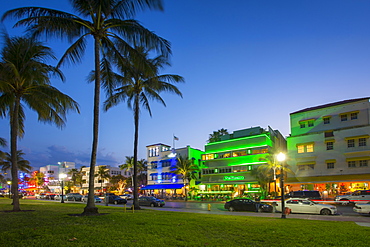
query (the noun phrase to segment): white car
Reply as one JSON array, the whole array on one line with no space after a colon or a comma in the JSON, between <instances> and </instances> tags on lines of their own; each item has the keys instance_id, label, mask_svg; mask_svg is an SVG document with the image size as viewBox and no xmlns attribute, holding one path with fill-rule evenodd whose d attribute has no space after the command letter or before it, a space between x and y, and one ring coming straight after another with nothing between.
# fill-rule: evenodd
<instances>
[{"instance_id":1,"label":"white car","mask_svg":"<svg viewBox=\"0 0 370 247\"><path fill-rule=\"evenodd\" d=\"M337 214L337 210L336 206L317 203L308 199L298 198L291 198L285 201L285 207L289 209L290 209L290 213L304 213L313 214L332 215ZM281 202L277 202L276 210L281 211Z\"/></svg>"},{"instance_id":2,"label":"white car","mask_svg":"<svg viewBox=\"0 0 370 247\"><path fill-rule=\"evenodd\" d=\"M368 203L359 203L355 204L354 208L353 206L353 211L358 213L365 214L370 214L370 202L366 202Z\"/></svg>"},{"instance_id":3,"label":"white car","mask_svg":"<svg viewBox=\"0 0 370 247\"><path fill-rule=\"evenodd\" d=\"M131 194L124 194L122 195L118 195L122 198L128 200L133 200L133 195Z\"/></svg>"}]
</instances>

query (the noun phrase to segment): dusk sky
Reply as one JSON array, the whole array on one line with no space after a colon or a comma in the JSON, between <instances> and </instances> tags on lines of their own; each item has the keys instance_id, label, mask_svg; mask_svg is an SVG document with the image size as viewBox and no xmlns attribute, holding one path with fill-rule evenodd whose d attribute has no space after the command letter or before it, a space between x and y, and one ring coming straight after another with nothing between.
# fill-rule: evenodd
<instances>
[{"instance_id":1,"label":"dusk sky","mask_svg":"<svg viewBox=\"0 0 370 247\"><path fill-rule=\"evenodd\" d=\"M175 148L189 146L203 150L210 132L223 128L233 131L257 126L277 128L285 137L290 134L289 113L309 107L354 98L369 97L370 90L370 1L364 0L257 0L165 0L165 12L143 12L136 17L145 27L171 42L173 55L171 60L172 66L161 72L182 75L186 82L178 85L183 94L183 98L169 94L161 95L168 107L151 101L153 118L144 109L141 113L139 140L139 158L146 158L146 145L161 143L173 146L173 135L179 137ZM34 168L63 161L76 162L77 166L84 165L89 166L92 140L92 127L93 85L86 82L86 77L93 68L93 46L90 42L82 63L61 68L66 78L65 84L55 79L51 83L80 103L81 114L69 113L66 126L62 131L55 126L37 122L37 113L26 111L25 136L19 143L19 149L23 150ZM134 133L133 114L124 103L106 112L101 111L98 165L118 166L124 162L126 156L133 156L133 137ZM29 6L40 6L72 12L68 0L15 0L1 2L1 15L8 9ZM65 41L44 40L54 51L59 59L69 44ZM9 140L9 119L0 119L0 136ZM7 20L4 25L10 35L20 35L24 29L12 27L16 20ZM102 93L102 102L105 97Z\"/></svg>"}]
</instances>

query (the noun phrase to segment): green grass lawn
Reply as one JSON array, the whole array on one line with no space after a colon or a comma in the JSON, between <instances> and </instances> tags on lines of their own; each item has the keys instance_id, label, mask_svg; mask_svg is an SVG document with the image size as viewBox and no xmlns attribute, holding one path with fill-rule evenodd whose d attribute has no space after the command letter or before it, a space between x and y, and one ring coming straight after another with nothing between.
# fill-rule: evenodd
<instances>
[{"instance_id":1,"label":"green grass lawn","mask_svg":"<svg viewBox=\"0 0 370 247\"><path fill-rule=\"evenodd\" d=\"M83 217L69 216L69 214L78 214L83 212L84 204L58 203L51 201L21 200L21 209L25 211L15 213L6 211L12 209L10 199L0 198L0 246L118 246L205 246L298 246L369 246L370 240L370 228L358 226L353 222L315 221L309 220L256 217L200 214L158 211L148 209L124 212L123 207L111 207L99 206L99 212L106 215Z\"/></svg>"}]
</instances>

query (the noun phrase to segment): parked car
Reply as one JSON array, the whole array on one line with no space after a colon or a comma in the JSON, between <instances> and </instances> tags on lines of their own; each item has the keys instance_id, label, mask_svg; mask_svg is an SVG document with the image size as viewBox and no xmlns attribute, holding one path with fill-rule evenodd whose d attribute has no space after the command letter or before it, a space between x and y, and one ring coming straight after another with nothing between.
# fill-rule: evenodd
<instances>
[{"instance_id":1,"label":"parked car","mask_svg":"<svg viewBox=\"0 0 370 247\"><path fill-rule=\"evenodd\" d=\"M370 214L370 201L366 203L356 203L354 207L353 208L354 212L356 212L362 214Z\"/></svg>"},{"instance_id":2,"label":"parked car","mask_svg":"<svg viewBox=\"0 0 370 247\"><path fill-rule=\"evenodd\" d=\"M36 199L46 199L47 195L46 193L41 193L36 195Z\"/></svg>"},{"instance_id":3,"label":"parked car","mask_svg":"<svg viewBox=\"0 0 370 247\"><path fill-rule=\"evenodd\" d=\"M107 197L108 199L108 203L121 204L126 204L127 202L127 200L120 197L116 195L110 195L104 198L104 202L105 201Z\"/></svg>"},{"instance_id":4,"label":"parked car","mask_svg":"<svg viewBox=\"0 0 370 247\"><path fill-rule=\"evenodd\" d=\"M95 195L94 197L95 201L95 203L102 203L102 199ZM87 202L88 200L88 195L84 195L81 200L83 202Z\"/></svg>"},{"instance_id":5,"label":"parked car","mask_svg":"<svg viewBox=\"0 0 370 247\"><path fill-rule=\"evenodd\" d=\"M54 196L54 200L59 200L59 202L62 198L62 195L57 194L57 195ZM66 200L66 195L63 195L63 200Z\"/></svg>"},{"instance_id":6,"label":"parked car","mask_svg":"<svg viewBox=\"0 0 370 247\"><path fill-rule=\"evenodd\" d=\"M321 195L319 191L292 191L284 195L285 199L294 198L304 198L312 200L322 200Z\"/></svg>"},{"instance_id":7,"label":"parked car","mask_svg":"<svg viewBox=\"0 0 370 247\"><path fill-rule=\"evenodd\" d=\"M235 199L225 203L224 208L230 211L244 211L263 212L271 212L273 211L273 207L270 205L257 202L254 201L249 199Z\"/></svg>"},{"instance_id":8,"label":"parked car","mask_svg":"<svg viewBox=\"0 0 370 247\"><path fill-rule=\"evenodd\" d=\"M142 196L138 198L138 200L139 206L143 206L158 207L163 207L165 205L165 201L160 199L158 199L152 196Z\"/></svg>"},{"instance_id":9,"label":"parked car","mask_svg":"<svg viewBox=\"0 0 370 247\"><path fill-rule=\"evenodd\" d=\"M302 213L315 214L328 215L332 215L337 214L337 210L336 206L317 203L308 199L298 198L292 198L285 201L285 207L289 209L290 209L290 213ZM276 205L276 210L281 212L281 202L277 200Z\"/></svg>"},{"instance_id":10,"label":"parked car","mask_svg":"<svg viewBox=\"0 0 370 247\"><path fill-rule=\"evenodd\" d=\"M370 190L358 190L351 193L348 193L344 195L339 195L335 197L335 201L340 201L344 202L341 204L354 203L365 203L369 201L370 201Z\"/></svg>"},{"instance_id":11,"label":"parked car","mask_svg":"<svg viewBox=\"0 0 370 247\"><path fill-rule=\"evenodd\" d=\"M133 200L133 195L131 194L124 194L122 195L118 195L122 198L128 200Z\"/></svg>"},{"instance_id":12,"label":"parked car","mask_svg":"<svg viewBox=\"0 0 370 247\"><path fill-rule=\"evenodd\" d=\"M69 201L81 201L82 199L82 195L79 193L70 193L66 194L66 200Z\"/></svg>"}]
</instances>

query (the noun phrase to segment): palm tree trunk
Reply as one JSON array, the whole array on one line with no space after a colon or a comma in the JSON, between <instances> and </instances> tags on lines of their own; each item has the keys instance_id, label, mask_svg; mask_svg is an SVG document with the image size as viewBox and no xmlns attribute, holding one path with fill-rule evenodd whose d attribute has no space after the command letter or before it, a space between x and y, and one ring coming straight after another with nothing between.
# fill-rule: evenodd
<instances>
[{"instance_id":1,"label":"palm tree trunk","mask_svg":"<svg viewBox=\"0 0 370 247\"><path fill-rule=\"evenodd\" d=\"M83 213L85 215L98 214L98 209L95 205L94 194L94 178L96 162L97 150L98 143L99 125L99 118L100 96L100 86L101 82L100 63L100 45L98 37L94 37L94 44L95 66L95 78L94 99L93 122L93 138L91 158L90 167L89 180L89 184L88 201Z\"/></svg>"},{"instance_id":2,"label":"palm tree trunk","mask_svg":"<svg viewBox=\"0 0 370 247\"><path fill-rule=\"evenodd\" d=\"M134 194L133 192L134 198L134 200L133 205L134 209L140 209L140 207L138 203L138 195L137 176L137 166L138 146L138 141L139 121L139 95L136 95L135 99L135 103L134 108L135 106L134 115L134 122L135 127L134 142L134 170L133 178L134 185L133 183L134 190Z\"/></svg>"},{"instance_id":3,"label":"palm tree trunk","mask_svg":"<svg viewBox=\"0 0 370 247\"><path fill-rule=\"evenodd\" d=\"M11 125L11 129L10 133L11 137L11 170L12 180L11 191L13 195L13 211L21 211L20 206L18 192L18 175L17 154L17 142L19 127L18 117L20 104L20 99L16 98L14 106L14 109L11 109L12 113L10 117Z\"/></svg>"}]
</instances>

